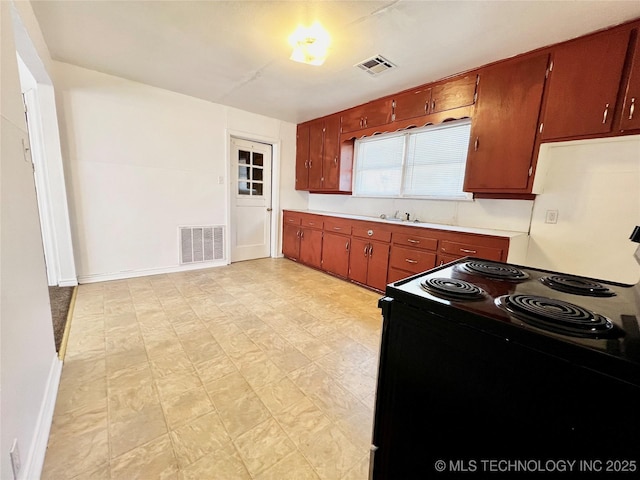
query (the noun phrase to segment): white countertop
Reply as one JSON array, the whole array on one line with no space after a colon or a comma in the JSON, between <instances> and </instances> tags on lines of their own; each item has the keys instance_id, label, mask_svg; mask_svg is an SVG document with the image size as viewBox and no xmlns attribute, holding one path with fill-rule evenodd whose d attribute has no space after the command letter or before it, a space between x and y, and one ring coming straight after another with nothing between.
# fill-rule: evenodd
<instances>
[{"instance_id":1,"label":"white countertop","mask_svg":"<svg viewBox=\"0 0 640 480\"><path fill-rule=\"evenodd\" d=\"M420 222L391 220L361 215L306 210L286 209L287 210L295 212L344 218L395 225L434 229L457 232L486 235L501 237L511 238L523 236L527 236L528 232L522 232L490 229L439 224Z\"/></svg>"}]
</instances>

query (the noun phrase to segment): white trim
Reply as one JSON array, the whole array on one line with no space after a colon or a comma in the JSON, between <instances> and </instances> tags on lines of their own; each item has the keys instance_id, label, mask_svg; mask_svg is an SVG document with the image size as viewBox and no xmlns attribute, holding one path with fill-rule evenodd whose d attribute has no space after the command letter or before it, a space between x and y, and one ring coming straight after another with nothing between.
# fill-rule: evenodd
<instances>
[{"instance_id":1,"label":"white trim","mask_svg":"<svg viewBox=\"0 0 640 480\"><path fill-rule=\"evenodd\" d=\"M100 274L82 275L78 276L78 283L82 284L124 279L155 275L161 274L174 273L225 266L229 264L226 260L220 260L213 262L200 262L196 264L190 264L172 267L165 267L149 269L137 270Z\"/></svg>"},{"instance_id":2,"label":"white trim","mask_svg":"<svg viewBox=\"0 0 640 480\"><path fill-rule=\"evenodd\" d=\"M75 278L67 279L60 279L58 283L58 286L63 287L77 286L78 282L76 278L74 277Z\"/></svg>"},{"instance_id":3,"label":"white trim","mask_svg":"<svg viewBox=\"0 0 640 480\"><path fill-rule=\"evenodd\" d=\"M230 187L231 177L230 156L232 151L232 147L231 143L233 138L270 144L272 148L271 207L271 238L270 243L271 257L275 257L279 255L279 242L280 218L279 211L280 168L281 162L282 142L281 138L270 137L227 128L226 131L227 140L226 145L226 175L227 201L226 222L229 227L226 233L227 247L227 255L228 263L231 263L230 247L231 196L233 191Z\"/></svg>"},{"instance_id":4,"label":"white trim","mask_svg":"<svg viewBox=\"0 0 640 480\"><path fill-rule=\"evenodd\" d=\"M40 478L42 473L54 411L62 369L63 362L58 357L57 352L53 358L41 406L28 455L23 464L23 468L18 480L24 480Z\"/></svg>"}]
</instances>

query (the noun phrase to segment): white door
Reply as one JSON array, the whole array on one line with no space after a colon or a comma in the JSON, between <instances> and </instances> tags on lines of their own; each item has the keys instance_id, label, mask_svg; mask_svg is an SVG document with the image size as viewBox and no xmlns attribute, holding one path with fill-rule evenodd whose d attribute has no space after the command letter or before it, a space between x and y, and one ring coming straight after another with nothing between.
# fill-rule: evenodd
<instances>
[{"instance_id":1,"label":"white door","mask_svg":"<svg viewBox=\"0 0 640 480\"><path fill-rule=\"evenodd\" d=\"M272 146L262 143L232 138L231 145L231 216L230 224L231 232L231 262L270 257L271 193L271 178Z\"/></svg>"}]
</instances>

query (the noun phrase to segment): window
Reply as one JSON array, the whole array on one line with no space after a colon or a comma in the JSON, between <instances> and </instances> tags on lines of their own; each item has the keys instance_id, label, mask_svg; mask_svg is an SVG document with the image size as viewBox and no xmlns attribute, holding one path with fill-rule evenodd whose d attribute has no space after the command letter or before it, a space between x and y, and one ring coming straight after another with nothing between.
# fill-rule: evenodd
<instances>
[{"instance_id":1,"label":"window","mask_svg":"<svg viewBox=\"0 0 640 480\"><path fill-rule=\"evenodd\" d=\"M356 141L356 150L354 185L354 195L359 196L468 199L473 196L462 191L471 124L470 118L407 131L366 138Z\"/></svg>"}]
</instances>

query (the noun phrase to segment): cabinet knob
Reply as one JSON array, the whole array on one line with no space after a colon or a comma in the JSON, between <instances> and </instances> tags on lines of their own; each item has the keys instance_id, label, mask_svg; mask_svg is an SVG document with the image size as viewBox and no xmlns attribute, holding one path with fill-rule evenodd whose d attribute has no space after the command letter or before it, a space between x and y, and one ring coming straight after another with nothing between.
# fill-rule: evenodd
<instances>
[{"instance_id":1,"label":"cabinet knob","mask_svg":"<svg viewBox=\"0 0 640 480\"><path fill-rule=\"evenodd\" d=\"M373 236L374 233L373 230L368 230L367 233L368 236Z\"/></svg>"},{"instance_id":2,"label":"cabinet knob","mask_svg":"<svg viewBox=\"0 0 640 480\"><path fill-rule=\"evenodd\" d=\"M629 115L628 119L631 120L632 120L634 114L635 106L635 97L632 97L629 111Z\"/></svg>"}]
</instances>

